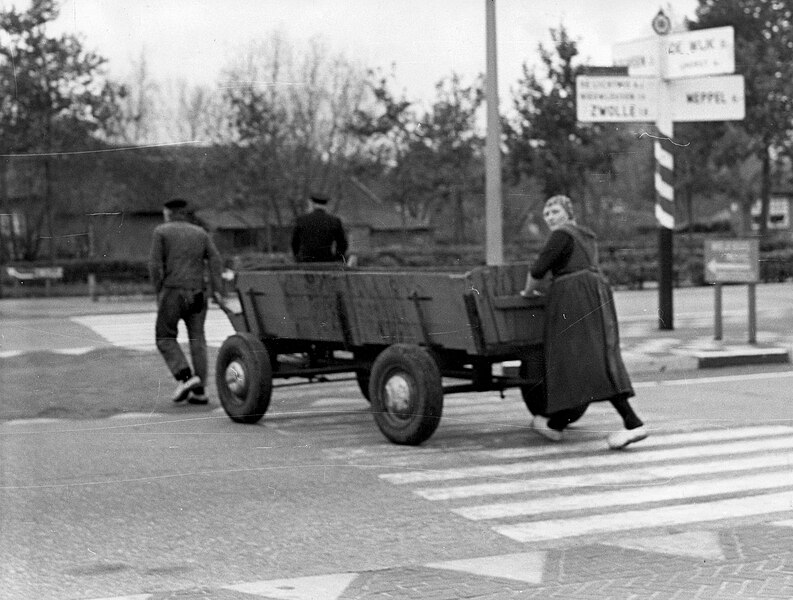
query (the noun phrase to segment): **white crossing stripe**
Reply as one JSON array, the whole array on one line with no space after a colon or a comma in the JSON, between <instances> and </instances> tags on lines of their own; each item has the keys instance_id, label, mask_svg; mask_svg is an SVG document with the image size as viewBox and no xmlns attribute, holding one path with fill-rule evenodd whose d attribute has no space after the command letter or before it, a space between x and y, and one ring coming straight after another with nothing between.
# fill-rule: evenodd
<instances>
[{"instance_id":1,"label":"white crossing stripe","mask_svg":"<svg viewBox=\"0 0 793 600\"><path fill-rule=\"evenodd\" d=\"M400 473L380 474L381 478L396 484L402 484L484 477L500 477L523 474L538 473L568 469L581 469L640 464L670 460L698 458L776 450L793 449L793 437L784 437L697 446L625 453L615 453L563 458L553 461L535 461L496 465L488 465L438 470L414 471Z\"/></svg>"},{"instance_id":2,"label":"white crossing stripe","mask_svg":"<svg viewBox=\"0 0 793 600\"><path fill-rule=\"evenodd\" d=\"M429 500L450 500L481 496L502 495L545 491L576 487L614 486L668 480L675 477L693 476L752 470L756 470L759 465L756 457L738 459L720 459L698 463L677 464L656 466L637 470L611 470L600 473L590 473L504 482L488 483L438 488L416 489L416 494ZM763 457L761 465L765 468L793 465L793 452L776 453Z\"/></svg>"},{"instance_id":3,"label":"white crossing stripe","mask_svg":"<svg viewBox=\"0 0 793 600\"><path fill-rule=\"evenodd\" d=\"M788 470L709 481L706 485L701 481L686 482L681 484L634 487L612 491L583 494L569 494L520 502L501 503L456 509L452 511L471 520L481 520L577 510L582 510L673 500L681 498L694 498L793 486L793 472Z\"/></svg>"},{"instance_id":4,"label":"white crossing stripe","mask_svg":"<svg viewBox=\"0 0 793 600\"><path fill-rule=\"evenodd\" d=\"M771 426L761 426L745 427L740 429L728 428L722 429L658 435L652 435L641 443L642 449L674 445L745 439L764 436L793 435L793 427L780 425ZM483 453L493 458L502 459L511 459L535 457L540 455L565 454L576 451L602 450L603 445L601 441L583 443L576 447L566 444L537 448L529 447L500 449L484 451Z\"/></svg>"},{"instance_id":5,"label":"white crossing stripe","mask_svg":"<svg viewBox=\"0 0 793 600\"><path fill-rule=\"evenodd\" d=\"M654 435L628 452L593 452L593 442L539 446L534 448L472 449L457 460L490 460L488 464L464 467L436 468L431 470L384 473L379 477L394 484L414 486L413 493L429 501L452 502L447 509L468 520L489 522L495 532L522 543L545 542L586 535L608 535L636 529L665 527L769 515L768 521L781 521L793 514L793 428L783 425L760 425L737 428L723 428ZM437 482L439 487L418 487L425 482ZM461 484L443 486L443 482L457 482Z\"/></svg>"},{"instance_id":6,"label":"white crossing stripe","mask_svg":"<svg viewBox=\"0 0 793 600\"><path fill-rule=\"evenodd\" d=\"M644 508L637 510L564 519L554 519L494 527L495 531L520 542L537 542L598 533L606 533L653 527L663 527L700 522L708 522L736 518L793 511L793 493L789 491L771 494L757 495L707 502L700 502L653 508Z\"/></svg>"},{"instance_id":7,"label":"white crossing stripe","mask_svg":"<svg viewBox=\"0 0 793 600\"><path fill-rule=\"evenodd\" d=\"M141 350L150 350L155 348L155 332L156 312L141 312L128 314L103 314L72 317L72 321L89 328L115 346ZM209 346L220 346L225 339L234 333L233 328L225 315L219 310L209 309L205 325L205 335ZM178 338L181 343L188 342L184 325L180 322Z\"/></svg>"}]
</instances>

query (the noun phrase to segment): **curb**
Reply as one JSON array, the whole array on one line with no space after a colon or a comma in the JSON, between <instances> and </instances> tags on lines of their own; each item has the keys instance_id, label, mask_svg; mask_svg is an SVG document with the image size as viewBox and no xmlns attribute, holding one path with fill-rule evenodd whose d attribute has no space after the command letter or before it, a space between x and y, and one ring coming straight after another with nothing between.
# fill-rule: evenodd
<instances>
[{"instance_id":1,"label":"curb","mask_svg":"<svg viewBox=\"0 0 793 600\"><path fill-rule=\"evenodd\" d=\"M737 346L716 349L695 351L691 354L697 360L698 368L718 368L722 367L767 364L785 364L790 362L789 351L784 347L757 347Z\"/></svg>"}]
</instances>

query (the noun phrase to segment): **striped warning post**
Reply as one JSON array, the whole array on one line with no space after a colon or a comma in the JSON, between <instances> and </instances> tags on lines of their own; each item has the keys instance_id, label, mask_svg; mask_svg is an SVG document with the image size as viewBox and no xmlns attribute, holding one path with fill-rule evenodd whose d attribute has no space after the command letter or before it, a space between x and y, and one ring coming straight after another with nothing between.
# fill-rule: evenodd
<instances>
[{"instance_id":1,"label":"striped warning post","mask_svg":"<svg viewBox=\"0 0 793 600\"><path fill-rule=\"evenodd\" d=\"M671 132L660 131L660 136L655 143L654 151L656 167L655 174L656 205L655 210L656 218L660 226L670 230L674 228L674 197L673 174L674 170L673 143L671 139Z\"/></svg>"}]
</instances>

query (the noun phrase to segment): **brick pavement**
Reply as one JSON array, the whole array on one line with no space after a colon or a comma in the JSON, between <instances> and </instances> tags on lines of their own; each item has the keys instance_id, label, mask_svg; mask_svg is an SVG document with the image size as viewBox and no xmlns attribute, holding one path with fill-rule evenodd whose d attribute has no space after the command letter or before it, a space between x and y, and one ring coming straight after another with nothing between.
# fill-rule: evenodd
<instances>
[{"instance_id":1,"label":"brick pavement","mask_svg":"<svg viewBox=\"0 0 793 600\"><path fill-rule=\"evenodd\" d=\"M522 545L523 551L477 557L475 548L456 548L456 552L468 558L374 569L351 570L289 579L220 583L212 587L153 592L134 600L200 599L213 600L240 600L258 598L299 600L480 599L559 598L577 600L702 599L725 600L776 598L793 599L793 490L786 486L791 499L789 510L767 515L762 509L754 516L738 518L723 515L715 522L674 524L634 530L628 528L592 535L576 535ZM417 483L422 491L448 474L462 477L469 473L481 476L478 466L456 468L458 462L509 460L505 463L487 462L484 467L517 464L523 448L510 444L493 448L469 444L450 453L431 448L413 450L411 461L400 470L406 449L388 446L367 453L365 448L329 448L323 453L332 462L377 468L384 479L388 472L404 475L404 482L390 481L399 490L411 489L411 474L426 473L430 480ZM641 462L628 470L631 476L649 473L657 459L651 454L665 449L692 455L679 465L688 470L692 460L702 460L693 450L710 438L712 451L723 451L722 461L733 460L739 448L717 446L724 440L736 439L738 443L778 445L791 437L787 426L759 426L754 427L680 430L661 433L647 441L647 450L631 453L605 453L591 458L592 462L635 459ZM594 451L590 447L600 439L599 419L608 417L606 410L596 410L572 447L533 445L531 455L541 459L560 455L553 465L567 471L563 458L568 455L583 460ZM665 460L656 475L659 487L667 484L669 460ZM559 482L553 479L548 490L558 490L560 498L572 496L576 488L559 488ZM533 462L528 464L541 471L529 474L529 480L539 484L545 469ZM332 424L342 417L331 414L317 418ZM718 482L718 474L704 477L702 486ZM281 423L283 428L305 429L306 424ZM555 509L552 495L545 511L554 515ZM531 496L542 498L542 487L538 484ZM648 511L660 504L647 499ZM691 446L680 446L684 439L690 439ZM758 446L746 447L754 456ZM453 432L447 432L447 439L456 439ZM583 490L593 484L581 481ZM542 513L529 518L543 519ZM310 426L322 429L318 422Z\"/></svg>"},{"instance_id":2,"label":"brick pavement","mask_svg":"<svg viewBox=\"0 0 793 600\"><path fill-rule=\"evenodd\" d=\"M306 587L302 578L277 581L275 586L266 581L146 593L138 600L240 600L258 598L305 600L371 600L416 599L426 600L560 598L575 600L679 600L705 599L712 600L791 599L793 595L793 527L769 524L745 524L710 531L715 532L723 557L716 559L628 549L598 543L542 550L543 559L538 582L524 581L534 575L517 571L500 576L474 573L475 565L469 565L468 571L438 568L434 565L414 565L353 573L328 574L327 588ZM504 562L509 563L513 556L507 555Z\"/></svg>"}]
</instances>

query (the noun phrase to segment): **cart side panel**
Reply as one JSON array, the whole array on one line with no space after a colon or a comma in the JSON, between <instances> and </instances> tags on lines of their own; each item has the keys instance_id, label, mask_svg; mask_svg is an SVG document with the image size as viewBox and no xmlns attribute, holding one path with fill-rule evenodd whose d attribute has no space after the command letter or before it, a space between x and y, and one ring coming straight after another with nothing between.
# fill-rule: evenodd
<instances>
[{"instance_id":1,"label":"cart side panel","mask_svg":"<svg viewBox=\"0 0 793 600\"><path fill-rule=\"evenodd\" d=\"M521 298L519 294L524 287L528 265L524 264L481 267L473 270L467 274L470 286L477 290L474 296L482 325L482 336L486 345L492 347L514 347L518 348L542 343L544 324L544 305L542 300Z\"/></svg>"},{"instance_id":2,"label":"cart side panel","mask_svg":"<svg viewBox=\"0 0 793 600\"><path fill-rule=\"evenodd\" d=\"M356 344L380 344L409 343L433 345L451 349L473 352L475 348L468 320L464 299L466 281L463 275L457 274L426 272L396 272L358 273L352 272L347 274L352 336Z\"/></svg>"},{"instance_id":3,"label":"cart side panel","mask_svg":"<svg viewBox=\"0 0 793 600\"><path fill-rule=\"evenodd\" d=\"M259 271L245 271L237 274L236 285L240 296L245 319L254 334L261 338L277 337L286 338L295 338L297 333L294 321L285 317L288 313L287 303L283 291L277 279L277 272Z\"/></svg>"},{"instance_id":4,"label":"cart side panel","mask_svg":"<svg viewBox=\"0 0 793 600\"><path fill-rule=\"evenodd\" d=\"M344 293L346 286L344 274L338 271L284 271L276 272L278 283L283 292L286 310L282 314L293 323L296 338L316 341L343 342L345 338L343 326L339 315L338 298L339 293Z\"/></svg>"},{"instance_id":5,"label":"cart side panel","mask_svg":"<svg viewBox=\"0 0 793 600\"><path fill-rule=\"evenodd\" d=\"M344 275L338 272L276 270L241 272L237 278L237 287L240 292L245 317L254 333L263 338L276 337L283 339L299 339L322 341L342 342L344 338L338 308L337 292L345 287Z\"/></svg>"}]
</instances>

